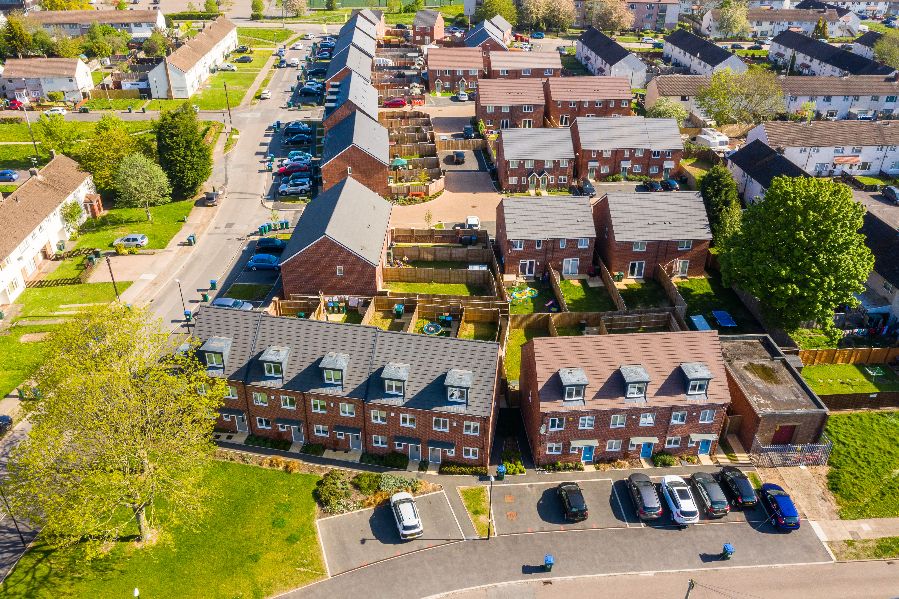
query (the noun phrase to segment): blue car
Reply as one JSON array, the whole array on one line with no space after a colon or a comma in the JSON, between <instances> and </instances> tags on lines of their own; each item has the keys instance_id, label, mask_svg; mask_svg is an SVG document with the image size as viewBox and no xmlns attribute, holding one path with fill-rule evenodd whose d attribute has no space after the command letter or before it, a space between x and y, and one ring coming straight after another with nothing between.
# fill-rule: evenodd
<instances>
[{"instance_id":1,"label":"blue car","mask_svg":"<svg viewBox=\"0 0 899 599\"><path fill-rule=\"evenodd\" d=\"M666 179L662 180L660 184L665 191L679 191L680 189L679 185L677 181L673 179Z\"/></svg>"},{"instance_id":2,"label":"blue car","mask_svg":"<svg viewBox=\"0 0 899 599\"><path fill-rule=\"evenodd\" d=\"M531 36L531 38L536 39L544 39L545 37L545 33L540 31L536 31L538 32L534 32Z\"/></svg>"},{"instance_id":3,"label":"blue car","mask_svg":"<svg viewBox=\"0 0 899 599\"><path fill-rule=\"evenodd\" d=\"M262 270L267 270L280 271L280 262L279 257L269 254L254 254L247 263L246 269L253 271Z\"/></svg>"},{"instance_id":4,"label":"blue car","mask_svg":"<svg viewBox=\"0 0 899 599\"><path fill-rule=\"evenodd\" d=\"M0 170L0 181L5 182L14 182L18 180L19 176L17 172L9 169Z\"/></svg>"},{"instance_id":5,"label":"blue car","mask_svg":"<svg viewBox=\"0 0 899 599\"><path fill-rule=\"evenodd\" d=\"M800 516L798 511L790 497L780 486L772 483L766 483L761 486L760 493L761 501L770 517L771 522L777 528L783 530L796 530L800 528Z\"/></svg>"}]
</instances>

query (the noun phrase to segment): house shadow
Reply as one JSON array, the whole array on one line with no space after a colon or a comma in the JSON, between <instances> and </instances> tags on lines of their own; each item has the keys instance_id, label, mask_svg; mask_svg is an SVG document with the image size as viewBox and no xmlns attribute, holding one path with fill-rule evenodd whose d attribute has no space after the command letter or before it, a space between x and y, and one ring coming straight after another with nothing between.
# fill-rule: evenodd
<instances>
[{"instance_id":1,"label":"house shadow","mask_svg":"<svg viewBox=\"0 0 899 599\"><path fill-rule=\"evenodd\" d=\"M552 487L543 491L541 496L537 503L537 509L538 515L543 522L555 525L563 525L568 522L564 517L563 510L563 506L558 494L556 487Z\"/></svg>"}]
</instances>

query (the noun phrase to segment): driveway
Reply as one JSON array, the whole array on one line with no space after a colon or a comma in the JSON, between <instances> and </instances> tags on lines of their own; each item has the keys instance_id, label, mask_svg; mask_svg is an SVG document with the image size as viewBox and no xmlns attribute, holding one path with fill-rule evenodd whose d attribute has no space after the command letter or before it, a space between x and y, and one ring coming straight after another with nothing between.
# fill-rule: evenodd
<instances>
[{"instance_id":1,"label":"driveway","mask_svg":"<svg viewBox=\"0 0 899 599\"><path fill-rule=\"evenodd\" d=\"M438 152L438 157L440 164L440 168L448 172L476 172L483 169L480 167L482 166L475 152L471 150L461 150L464 155L464 159L463 163L459 164L454 160L454 151L442 151Z\"/></svg>"},{"instance_id":2,"label":"driveway","mask_svg":"<svg viewBox=\"0 0 899 599\"><path fill-rule=\"evenodd\" d=\"M868 192L852 189L853 198L865 205L869 212L870 212L895 228L899 229L899 205L893 203L888 200L879 192Z\"/></svg>"},{"instance_id":3,"label":"driveway","mask_svg":"<svg viewBox=\"0 0 899 599\"><path fill-rule=\"evenodd\" d=\"M429 202L408 206L394 206L391 216L391 227L425 227L425 214L430 211L433 223L441 222L449 225L461 222L469 215L477 215L481 220L482 226L495 234L496 208L501 198L488 173L480 171L447 171L446 176L446 189L439 197Z\"/></svg>"},{"instance_id":4,"label":"driveway","mask_svg":"<svg viewBox=\"0 0 899 599\"><path fill-rule=\"evenodd\" d=\"M317 523L328 572L331 576L401 555L463 540L464 535L444 491L418 496L416 502L424 529L424 535L416 540L404 541L399 538L394 518L388 505L320 519Z\"/></svg>"},{"instance_id":5,"label":"driveway","mask_svg":"<svg viewBox=\"0 0 899 599\"><path fill-rule=\"evenodd\" d=\"M498 535L508 534L595 529L627 526L621 510L617 508L616 498L611 480L603 480L591 479L578 482L584 495L589 511L588 519L581 522L568 522L563 517L562 504L557 492L558 482L512 484L494 485L494 514Z\"/></svg>"}]
</instances>

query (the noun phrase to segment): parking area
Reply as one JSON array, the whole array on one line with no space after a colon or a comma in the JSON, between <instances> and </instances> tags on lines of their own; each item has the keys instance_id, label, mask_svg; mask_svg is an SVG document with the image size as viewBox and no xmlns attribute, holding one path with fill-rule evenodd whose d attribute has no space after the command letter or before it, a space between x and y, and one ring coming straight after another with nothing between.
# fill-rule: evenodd
<instances>
[{"instance_id":1,"label":"parking area","mask_svg":"<svg viewBox=\"0 0 899 599\"><path fill-rule=\"evenodd\" d=\"M317 524L328 571L331 576L400 555L444 544L463 540L464 536L443 490L415 498L424 529L424 536L407 542L400 539L392 513L387 505L320 519Z\"/></svg>"},{"instance_id":2,"label":"parking area","mask_svg":"<svg viewBox=\"0 0 899 599\"><path fill-rule=\"evenodd\" d=\"M471 150L459 150L457 151L442 151L438 152L438 156L440 163L440 168L448 172L455 171L471 171L486 170L483 165L476 152ZM459 162L456 156L456 152L461 152L462 162Z\"/></svg>"},{"instance_id":3,"label":"parking area","mask_svg":"<svg viewBox=\"0 0 899 599\"><path fill-rule=\"evenodd\" d=\"M899 205L892 202L879 192L868 192L855 189L852 189L853 198L865 205L868 211L892 226L899 228Z\"/></svg>"}]
</instances>

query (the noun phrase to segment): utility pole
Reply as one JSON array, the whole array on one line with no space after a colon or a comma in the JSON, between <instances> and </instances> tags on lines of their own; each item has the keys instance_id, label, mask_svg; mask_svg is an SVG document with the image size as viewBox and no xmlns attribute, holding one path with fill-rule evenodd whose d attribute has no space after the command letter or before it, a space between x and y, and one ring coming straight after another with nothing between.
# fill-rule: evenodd
<instances>
[{"instance_id":1,"label":"utility pole","mask_svg":"<svg viewBox=\"0 0 899 599\"><path fill-rule=\"evenodd\" d=\"M28 128L32 142L34 150L34 166L36 167L39 160L39 155L35 137L33 132L28 114L27 107L25 103L23 103L22 108Z\"/></svg>"},{"instance_id":2,"label":"utility pole","mask_svg":"<svg viewBox=\"0 0 899 599\"><path fill-rule=\"evenodd\" d=\"M10 516L13 522L23 547L27 548L27 542L25 539L23 534L20 529L17 521L10 508L9 504L3 491L1 486L0 488L0 496L2 499L6 508L7 512Z\"/></svg>"},{"instance_id":3,"label":"utility pole","mask_svg":"<svg viewBox=\"0 0 899 599\"><path fill-rule=\"evenodd\" d=\"M119 293L117 287L116 280L115 280L109 256L108 255L105 259L108 267L115 294L117 299L117 301L121 301Z\"/></svg>"},{"instance_id":4,"label":"utility pole","mask_svg":"<svg viewBox=\"0 0 899 599\"><path fill-rule=\"evenodd\" d=\"M685 599L689 599L690 594L692 590L695 586L695 583L693 579L689 579L688 582L688 587Z\"/></svg>"},{"instance_id":5,"label":"utility pole","mask_svg":"<svg viewBox=\"0 0 899 599\"><path fill-rule=\"evenodd\" d=\"M487 518L488 516L488 523L487 540L489 541L491 536L492 514L492 493L494 478L494 476L490 476L489 479L490 483L489 490L489 494L488 505L489 503Z\"/></svg>"},{"instance_id":6,"label":"utility pole","mask_svg":"<svg viewBox=\"0 0 899 599\"><path fill-rule=\"evenodd\" d=\"M233 123L231 113L227 84L223 82L224 92L225 92L226 104L228 113L229 125L229 130L233 128Z\"/></svg>"}]
</instances>

